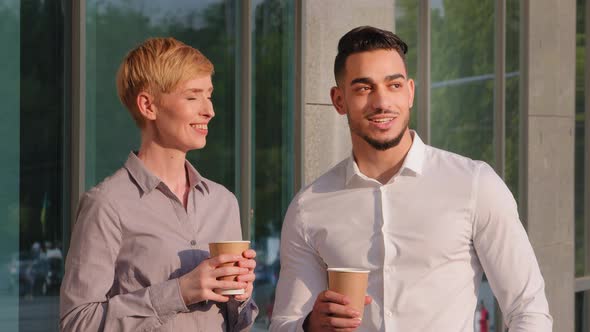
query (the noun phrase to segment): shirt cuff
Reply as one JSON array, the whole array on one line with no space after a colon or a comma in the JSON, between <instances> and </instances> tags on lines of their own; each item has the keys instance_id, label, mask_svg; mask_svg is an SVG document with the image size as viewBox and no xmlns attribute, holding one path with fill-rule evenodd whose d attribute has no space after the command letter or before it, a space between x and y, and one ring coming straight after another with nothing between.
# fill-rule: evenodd
<instances>
[{"instance_id":1,"label":"shirt cuff","mask_svg":"<svg viewBox=\"0 0 590 332\"><path fill-rule=\"evenodd\" d=\"M154 309L159 320L163 323L167 321L178 312L189 312L189 311L181 295L180 287L178 277L155 285L150 286L149 295Z\"/></svg>"},{"instance_id":2,"label":"shirt cuff","mask_svg":"<svg viewBox=\"0 0 590 332\"><path fill-rule=\"evenodd\" d=\"M243 309L247 307L250 304L252 297L249 297L249 298L243 301L236 301L241 304L238 307L238 313L241 313Z\"/></svg>"}]
</instances>

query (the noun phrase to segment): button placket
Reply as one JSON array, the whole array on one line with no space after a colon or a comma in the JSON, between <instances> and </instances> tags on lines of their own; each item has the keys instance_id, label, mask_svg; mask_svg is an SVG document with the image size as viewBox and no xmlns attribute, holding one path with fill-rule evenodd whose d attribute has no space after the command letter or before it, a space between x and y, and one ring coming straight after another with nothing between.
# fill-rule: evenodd
<instances>
[{"instance_id":1,"label":"button placket","mask_svg":"<svg viewBox=\"0 0 590 332\"><path fill-rule=\"evenodd\" d=\"M388 247L388 233L387 229L389 217L389 212L387 204L388 185L379 186L379 195L381 207L381 219L382 225L381 230L383 241L383 250L384 250L382 266L383 266L382 274L383 280L383 303L382 303L384 312L387 318L391 318L393 316L391 310L389 309L390 301L387 291L388 278L392 270L392 266L389 264L390 260L390 251ZM389 320L387 319L384 320L385 330L390 330L391 326Z\"/></svg>"}]
</instances>

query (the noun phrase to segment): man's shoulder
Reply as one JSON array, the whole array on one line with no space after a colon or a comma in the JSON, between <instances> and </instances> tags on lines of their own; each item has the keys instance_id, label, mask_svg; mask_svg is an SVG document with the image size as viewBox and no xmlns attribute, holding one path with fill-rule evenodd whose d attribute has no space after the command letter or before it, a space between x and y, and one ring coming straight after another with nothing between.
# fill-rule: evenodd
<instances>
[{"instance_id":1,"label":"man's shoulder","mask_svg":"<svg viewBox=\"0 0 590 332\"><path fill-rule=\"evenodd\" d=\"M480 160L475 160L466 156L457 153L427 145L425 149L425 166L427 170L434 170L441 171L445 173L454 173L466 175L476 175L482 167L488 163Z\"/></svg>"},{"instance_id":2,"label":"man's shoulder","mask_svg":"<svg viewBox=\"0 0 590 332\"><path fill-rule=\"evenodd\" d=\"M301 190L297 196L299 198L304 198L311 195L329 193L345 189L346 175L346 168L350 158L349 157L341 161L314 180L308 185Z\"/></svg>"}]
</instances>

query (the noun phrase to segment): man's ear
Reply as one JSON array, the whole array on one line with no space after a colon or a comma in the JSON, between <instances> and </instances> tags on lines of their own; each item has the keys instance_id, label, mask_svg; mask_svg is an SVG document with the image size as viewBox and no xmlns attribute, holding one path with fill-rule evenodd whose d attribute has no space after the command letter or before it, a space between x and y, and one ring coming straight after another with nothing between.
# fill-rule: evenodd
<instances>
[{"instance_id":1,"label":"man's ear","mask_svg":"<svg viewBox=\"0 0 590 332\"><path fill-rule=\"evenodd\" d=\"M137 96L136 101L140 114L147 120L155 120L157 116L157 107L155 104L155 98L150 94L142 90Z\"/></svg>"},{"instance_id":2,"label":"man's ear","mask_svg":"<svg viewBox=\"0 0 590 332\"><path fill-rule=\"evenodd\" d=\"M333 106L335 107L337 112L341 115L345 115L346 111L344 105L344 96L342 91L340 87L336 86L335 86L331 88L330 93Z\"/></svg>"},{"instance_id":3,"label":"man's ear","mask_svg":"<svg viewBox=\"0 0 590 332\"><path fill-rule=\"evenodd\" d=\"M408 79L409 98L409 104L410 110L413 106L414 99L415 93L415 84L413 79Z\"/></svg>"}]
</instances>

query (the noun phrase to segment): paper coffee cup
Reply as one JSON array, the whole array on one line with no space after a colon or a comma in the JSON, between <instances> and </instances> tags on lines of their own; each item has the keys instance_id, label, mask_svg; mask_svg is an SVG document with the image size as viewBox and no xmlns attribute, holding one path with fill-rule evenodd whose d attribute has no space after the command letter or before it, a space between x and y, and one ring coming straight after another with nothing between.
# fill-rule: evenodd
<instances>
[{"instance_id":1,"label":"paper coffee cup","mask_svg":"<svg viewBox=\"0 0 590 332\"><path fill-rule=\"evenodd\" d=\"M343 295L345 295L349 298L351 302L349 305L356 310L360 312L360 317L363 317L365 299L368 282L369 270L358 269L354 268L328 268L328 289Z\"/></svg>"},{"instance_id":2,"label":"paper coffee cup","mask_svg":"<svg viewBox=\"0 0 590 332\"><path fill-rule=\"evenodd\" d=\"M220 241L218 242L209 243L209 249L211 257L215 257L223 254L242 255L242 253L248 249L251 241ZM220 290L220 294L225 295L238 295L246 293L244 289L223 289L225 290ZM218 280L235 281L237 280L237 275L229 275L218 278ZM237 262L236 264L231 262L220 265L223 266L237 266Z\"/></svg>"}]
</instances>

